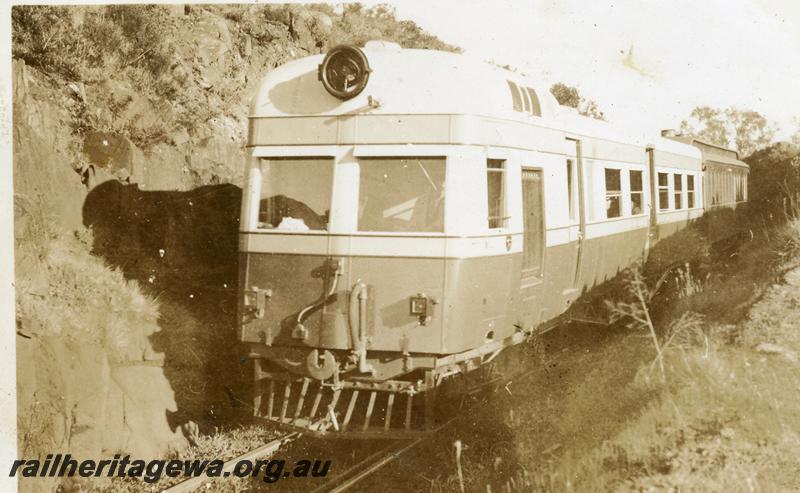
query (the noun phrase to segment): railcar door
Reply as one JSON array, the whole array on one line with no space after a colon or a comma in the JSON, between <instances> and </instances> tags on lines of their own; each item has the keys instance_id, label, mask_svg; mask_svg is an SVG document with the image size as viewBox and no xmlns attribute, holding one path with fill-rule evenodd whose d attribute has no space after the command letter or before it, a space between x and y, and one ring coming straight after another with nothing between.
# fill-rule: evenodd
<instances>
[{"instance_id":1,"label":"railcar door","mask_svg":"<svg viewBox=\"0 0 800 493\"><path fill-rule=\"evenodd\" d=\"M576 241L575 266L571 281L571 287L575 290L579 289L579 284L583 258L586 233L585 194L585 172L582 153L581 141L577 139L567 138L567 143L568 191L570 214L570 224L575 219L578 224L578 228Z\"/></svg>"},{"instance_id":2,"label":"railcar door","mask_svg":"<svg viewBox=\"0 0 800 493\"><path fill-rule=\"evenodd\" d=\"M522 167L522 174L523 238L523 258L521 274L521 293L523 301L530 300L534 297L533 288L542 281L545 247L545 232L543 186L543 174L542 169Z\"/></svg>"}]
</instances>

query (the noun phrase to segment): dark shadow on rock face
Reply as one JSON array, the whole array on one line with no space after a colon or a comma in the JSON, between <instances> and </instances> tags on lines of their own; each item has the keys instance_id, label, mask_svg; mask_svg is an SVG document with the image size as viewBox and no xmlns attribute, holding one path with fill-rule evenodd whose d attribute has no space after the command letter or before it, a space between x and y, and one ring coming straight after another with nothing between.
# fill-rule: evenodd
<instances>
[{"instance_id":1,"label":"dark shadow on rock face","mask_svg":"<svg viewBox=\"0 0 800 493\"><path fill-rule=\"evenodd\" d=\"M83 222L94 234L93 252L114 267L121 269L128 279L137 281L144 291L155 297L159 305L161 331L151 336L155 350L165 353L165 373L175 394L178 412L169 417L171 425L178 426L190 420L200 423L201 428L225 425L249 412L248 383L249 373L240 354L236 331L236 298L238 259L237 247L241 189L233 185L203 186L190 191L142 191L136 184L128 185L115 181L107 181L94 188L86 198L83 208Z\"/></svg>"}]
</instances>

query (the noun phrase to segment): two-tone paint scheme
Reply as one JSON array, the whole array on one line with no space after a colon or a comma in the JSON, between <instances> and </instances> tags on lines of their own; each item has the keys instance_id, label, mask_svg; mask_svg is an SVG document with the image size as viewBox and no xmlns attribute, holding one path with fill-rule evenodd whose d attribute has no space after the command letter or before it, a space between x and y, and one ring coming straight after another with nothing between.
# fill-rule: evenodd
<instances>
[{"instance_id":1,"label":"two-tone paint scheme","mask_svg":"<svg viewBox=\"0 0 800 493\"><path fill-rule=\"evenodd\" d=\"M664 130L661 135L674 140L695 146L701 151L702 160L704 200L703 205L707 217L706 224L706 230L709 240L713 242L723 241L745 231L737 229L738 222L734 217L739 206L746 203L748 199L748 186L749 166L740 159L737 151L729 149L694 138L680 135L674 135L674 131Z\"/></svg>"},{"instance_id":2,"label":"two-tone paint scheme","mask_svg":"<svg viewBox=\"0 0 800 493\"><path fill-rule=\"evenodd\" d=\"M413 394L430 389L446 377L478 367L565 311L581 293L599 284L643 256L654 243L703 215L702 156L696 147L657 136L653 138L632 134L560 107L548 91L517 74L457 54L405 49L378 43L363 48L372 70L364 92L345 102L328 94L317 78L322 55L302 58L268 73L252 106L248 146L252 155L243 202L240 238L241 338L257 363L256 378L313 378L334 389L363 385ZM302 221L287 212L272 223L265 223L264 203L271 200L269 180L287 176L284 168L308 175L277 191L305 195L305 188L319 190L296 210L315 209L312 220ZM413 182L406 202L385 205L375 222L393 225L385 231L363 226L365 208L386 198L364 196L364 190L373 186L372 163L403 168L395 177L391 167L374 189L394 192ZM424 231L408 230L418 206L439 219L422 222ZM415 311L416 303L423 304L424 314ZM257 411L263 404L257 391Z\"/></svg>"}]
</instances>

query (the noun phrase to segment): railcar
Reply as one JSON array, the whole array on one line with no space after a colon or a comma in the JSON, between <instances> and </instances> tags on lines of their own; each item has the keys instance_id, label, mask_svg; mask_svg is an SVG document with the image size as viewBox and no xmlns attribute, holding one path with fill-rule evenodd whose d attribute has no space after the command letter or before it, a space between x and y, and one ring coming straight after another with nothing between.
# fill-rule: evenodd
<instances>
[{"instance_id":1,"label":"railcar","mask_svg":"<svg viewBox=\"0 0 800 493\"><path fill-rule=\"evenodd\" d=\"M310 56L281 66L267 73L253 102L249 123L247 181L243 195L240 229L240 337L255 365L254 414L276 423L317 433L348 432L365 435L408 433L435 428L435 394L444 385L487 365L502 351L552 324L580 295L642 257L656 242L702 216L715 185L703 180L704 151L691 144L664 137L633 134L559 106L551 94L534 80L460 54L410 49L383 42L369 42L362 48L340 45L324 55Z\"/></svg>"}]
</instances>

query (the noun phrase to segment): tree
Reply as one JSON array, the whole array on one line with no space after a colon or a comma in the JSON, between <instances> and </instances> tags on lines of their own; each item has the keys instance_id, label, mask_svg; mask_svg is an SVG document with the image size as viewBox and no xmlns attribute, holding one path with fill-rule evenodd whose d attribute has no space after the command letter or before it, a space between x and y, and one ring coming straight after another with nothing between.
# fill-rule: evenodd
<instances>
[{"instance_id":1,"label":"tree","mask_svg":"<svg viewBox=\"0 0 800 493\"><path fill-rule=\"evenodd\" d=\"M703 141L722 146L737 149L742 157L748 156L756 150L769 144L774 137L776 129L765 117L756 111L731 107L724 110L707 106L699 106L692 111L689 118L682 121L680 127L681 132Z\"/></svg>"},{"instance_id":2,"label":"tree","mask_svg":"<svg viewBox=\"0 0 800 493\"><path fill-rule=\"evenodd\" d=\"M577 88L559 82L550 87L550 91L554 96L560 105L576 108L580 114L600 120L605 120L605 116L595 101L587 99L581 96Z\"/></svg>"},{"instance_id":3,"label":"tree","mask_svg":"<svg viewBox=\"0 0 800 493\"><path fill-rule=\"evenodd\" d=\"M795 132L791 137L791 142L795 145L799 147L800 147L800 116L796 117L794 117L793 121L794 125L796 128Z\"/></svg>"},{"instance_id":4,"label":"tree","mask_svg":"<svg viewBox=\"0 0 800 493\"><path fill-rule=\"evenodd\" d=\"M800 217L800 147L787 142L781 142L758 150L745 159L750 167L750 173L748 182L749 198L752 207L765 214L780 218L785 214L791 217Z\"/></svg>"}]
</instances>

